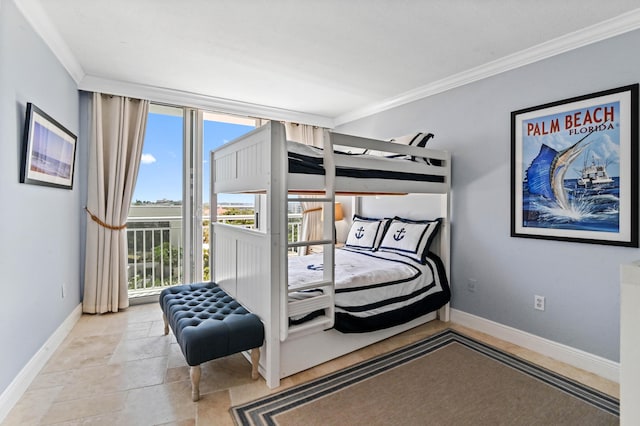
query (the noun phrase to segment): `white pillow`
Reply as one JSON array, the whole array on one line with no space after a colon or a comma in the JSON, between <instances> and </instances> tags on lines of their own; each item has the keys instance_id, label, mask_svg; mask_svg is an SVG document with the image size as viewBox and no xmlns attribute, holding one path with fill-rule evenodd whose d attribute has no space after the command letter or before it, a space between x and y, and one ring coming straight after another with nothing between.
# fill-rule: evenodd
<instances>
[{"instance_id":1,"label":"white pillow","mask_svg":"<svg viewBox=\"0 0 640 426\"><path fill-rule=\"evenodd\" d=\"M414 221L398 218L394 218L389 225L379 248L382 251L396 252L410 257L422 263L425 263L431 242L435 236L441 220L427 221Z\"/></svg>"},{"instance_id":2,"label":"white pillow","mask_svg":"<svg viewBox=\"0 0 640 426\"><path fill-rule=\"evenodd\" d=\"M429 140L435 136L431 133L422 132L415 134L414 133L400 137L391 139L390 141L396 143L413 146L424 147Z\"/></svg>"},{"instance_id":3,"label":"white pillow","mask_svg":"<svg viewBox=\"0 0 640 426\"><path fill-rule=\"evenodd\" d=\"M389 142L412 146L424 147L428 141L434 137L433 133L422 132L418 133L414 133L400 137L390 139ZM412 156L407 156L400 154L393 154L388 152L367 150L363 153L376 156L384 156L390 158L404 158L408 160L421 162L423 163L430 164L429 160L425 158Z\"/></svg>"},{"instance_id":4,"label":"white pillow","mask_svg":"<svg viewBox=\"0 0 640 426\"><path fill-rule=\"evenodd\" d=\"M355 248L370 250L377 250L379 244L382 239L387 220L371 219L358 217L354 217L345 245L345 246Z\"/></svg>"}]
</instances>

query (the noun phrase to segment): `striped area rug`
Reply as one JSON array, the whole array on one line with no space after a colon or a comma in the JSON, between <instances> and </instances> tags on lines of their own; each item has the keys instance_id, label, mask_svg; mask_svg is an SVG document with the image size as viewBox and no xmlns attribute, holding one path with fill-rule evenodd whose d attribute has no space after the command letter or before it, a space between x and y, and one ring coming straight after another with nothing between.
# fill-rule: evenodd
<instances>
[{"instance_id":1,"label":"striped area rug","mask_svg":"<svg viewBox=\"0 0 640 426\"><path fill-rule=\"evenodd\" d=\"M398 424L407 425L496 425L619 425L619 401L615 398L451 330L447 330L409 346L255 401L231 408L232 416L239 425L376 425Z\"/></svg>"}]
</instances>

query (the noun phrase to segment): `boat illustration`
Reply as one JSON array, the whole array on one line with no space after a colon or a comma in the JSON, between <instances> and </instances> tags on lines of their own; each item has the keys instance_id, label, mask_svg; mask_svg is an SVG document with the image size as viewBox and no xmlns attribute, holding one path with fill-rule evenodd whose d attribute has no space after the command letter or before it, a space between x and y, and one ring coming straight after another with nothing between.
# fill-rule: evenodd
<instances>
[{"instance_id":1,"label":"boat illustration","mask_svg":"<svg viewBox=\"0 0 640 426\"><path fill-rule=\"evenodd\" d=\"M590 189L593 188L599 188L608 186L614 182L614 180L608 176L606 169L606 165L600 161L596 160L595 156L592 156L591 163L587 164L587 159L585 159L585 163L580 171L581 177L577 179L576 184L578 188Z\"/></svg>"}]
</instances>

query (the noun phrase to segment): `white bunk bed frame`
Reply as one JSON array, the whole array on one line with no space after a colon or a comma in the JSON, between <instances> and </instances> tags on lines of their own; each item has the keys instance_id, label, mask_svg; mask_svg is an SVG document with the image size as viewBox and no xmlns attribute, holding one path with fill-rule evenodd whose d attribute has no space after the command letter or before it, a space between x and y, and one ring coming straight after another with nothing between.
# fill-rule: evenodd
<instances>
[{"instance_id":1,"label":"white bunk bed frame","mask_svg":"<svg viewBox=\"0 0 640 426\"><path fill-rule=\"evenodd\" d=\"M260 317L265 326L265 346L262 350L259 369L270 389L279 386L280 379L356 350L437 318L449 321L449 305L407 323L374 332L344 334L332 329L334 318L334 267L325 267L323 280L307 287L324 289L323 295L306 300L293 302L288 299L288 249L293 246L324 245L324 265L334 265L334 208L335 194L367 195L384 194L433 194L434 201L414 208L421 217L443 217L438 239L431 246L442 259L448 278L450 266L450 203L449 199L451 160L449 152L403 145L325 131L324 163L325 175L288 174L287 144L284 126L277 122L271 122L211 152L211 220L210 237L213 253L210 257L212 280L249 310ZM402 171L424 173L426 167L430 174L444 176L443 183L335 177L335 166L348 166L357 163L360 168L380 169L378 162L359 157L333 156L333 146L362 148L441 160L441 165L402 164ZM265 193L267 217L259 221L264 229L247 229L215 222L218 193ZM315 194L311 201L324 202L323 240L298 243L288 243L288 203L300 199L288 197L292 193ZM374 197L364 197L355 206L359 213L372 215L382 202ZM289 325L289 316L311 312L323 308L326 314L299 325ZM385 215L406 215L408 210L402 203L385 202Z\"/></svg>"}]
</instances>

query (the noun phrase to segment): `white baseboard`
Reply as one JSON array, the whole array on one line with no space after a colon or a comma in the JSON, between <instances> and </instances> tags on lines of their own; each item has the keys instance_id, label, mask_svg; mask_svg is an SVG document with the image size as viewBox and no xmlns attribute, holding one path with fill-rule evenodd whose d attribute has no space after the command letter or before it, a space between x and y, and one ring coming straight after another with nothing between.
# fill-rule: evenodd
<instances>
[{"instance_id":1,"label":"white baseboard","mask_svg":"<svg viewBox=\"0 0 640 426\"><path fill-rule=\"evenodd\" d=\"M510 327L458 310L451 308L451 321L455 323L490 335L500 339L534 351L538 353L592 373L609 380L620 383L620 364L616 362L559 343Z\"/></svg>"},{"instance_id":2,"label":"white baseboard","mask_svg":"<svg viewBox=\"0 0 640 426\"><path fill-rule=\"evenodd\" d=\"M45 365L55 351L67 336L82 315L82 304L79 304L34 355L0 396L0 423L2 422L27 389L37 375Z\"/></svg>"}]
</instances>

